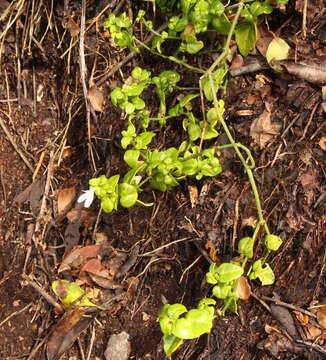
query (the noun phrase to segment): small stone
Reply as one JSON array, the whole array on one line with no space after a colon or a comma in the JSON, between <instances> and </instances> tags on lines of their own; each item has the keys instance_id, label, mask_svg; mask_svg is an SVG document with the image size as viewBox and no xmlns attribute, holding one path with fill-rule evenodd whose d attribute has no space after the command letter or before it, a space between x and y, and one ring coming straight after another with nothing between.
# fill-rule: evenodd
<instances>
[{"instance_id":1,"label":"small stone","mask_svg":"<svg viewBox=\"0 0 326 360\"><path fill-rule=\"evenodd\" d=\"M107 347L104 354L106 360L128 360L131 352L131 347L129 339L129 334L123 331L122 333L116 334L111 335L108 341Z\"/></svg>"}]
</instances>

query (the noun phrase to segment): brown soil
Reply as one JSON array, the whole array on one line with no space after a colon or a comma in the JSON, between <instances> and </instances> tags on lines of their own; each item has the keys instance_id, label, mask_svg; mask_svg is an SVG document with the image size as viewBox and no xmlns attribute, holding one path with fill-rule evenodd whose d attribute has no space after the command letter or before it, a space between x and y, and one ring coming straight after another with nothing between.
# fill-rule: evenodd
<instances>
[{"instance_id":1,"label":"brown soil","mask_svg":"<svg viewBox=\"0 0 326 360\"><path fill-rule=\"evenodd\" d=\"M79 72L78 43L62 60L61 56L70 45L70 35L66 35L59 46L64 29L62 24L69 18L79 21L80 11L78 2L72 2L69 14L64 14L62 1L55 4L53 17L58 28L49 30L41 46L32 41L31 54L27 49L19 56L21 71L17 72L16 42L22 50L23 24L29 24L30 10L28 6L19 18L21 22L9 30L2 48L2 70L0 76L0 117L18 148L33 168L28 168L1 127L0 130L0 359L26 359L50 333L60 317L44 299L22 276L23 268L44 291L51 293L50 282L59 277L57 270L69 241L67 233L69 222L56 216L58 190L74 186L78 194L87 187L87 181L94 173L88 150L86 114ZM278 75L269 70L231 78L226 96L226 118L237 139L252 149L256 162L255 177L259 186L264 210L272 230L286 240L280 251L269 260L276 276L276 284L263 288L253 282L252 287L257 297L278 295L282 301L307 309L312 304L325 303L326 215L325 184L325 113L323 109L320 87L288 75ZM178 239L187 239L163 250L150 257L139 257L124 279L125 296L112 303L112 309L100 313L94 326L96 335L91 359L102 359L109 335L124 330L130 334L133 359L164 359L157 317L163 300L192 306L210 290L203 280L209 265L203 256L184 275L184 270L201 255L195 243L204 250L216 249L218 260L227 260L237 255L231 241L250 234L250 224L255 213L255 207L249 185L240 163L231 151L222 153L224 172L220 177L184 183L179 187L164 194L145 189L144 199L156 204L149 208L138 207L100 216L96 231L117 251L129 252L138 242L141 254ZM268 337L266 325L285 330L260 302L251 297L247 303L240 303L240 316L229 314L216 320L212 334L186 344L175 356L179 359L272 359L265 341ZM91 124L92 148L98 173L113 174L124 170L119 143L119 133L123 125L119 112L107 101L104 109ZM87 62L88 70L92 71L97 47L107 58L107 65L97 56L95 77L101 75L127 54L112 47L107 39L93 26L86 36L86 51L91 54ZM36 178L46 180L52 153L59 154L64 138L66 142L60 163L56 157L42 220L38 218L43 194L33 189L34 203L13 201L33 182L33 171L40 165ZM267 102L273 102L272 121L282 129L265 147L259 149L250 136L251 123L264 111ZM326 44L319 37L322 19L308 24L316 31L296 43L308 58ZM95 204L78 231L72 229L72 237L77 236L78 245L93 244L93 232L98 211ZM323 359L321 353L305 347L281 349L279 344L278 359ZM292 44L301 27L301 14L293 10L278 22L279 26L289 18L289 23L281 35ZM122 68L124 75L136 64L157 73L165 65L145 54L136 57ZM172 126L158 139L163 146L173 143L178 127ZM42 244L37 250L31 236L32 228L40 221ZM101 88L106 98L111 88L122 80L118 74L107 80ZM82 359L77 342L63 355L62 359ZM91 341L91 327L80 335L80 346L86 353ZM192 207L189 196L189 185L198 187L200 196L196 206ZM88 19L94 18L102 7L95 2L87 7ZM191 86L193 77L185 70L178 68L184 77L183 86ZM41 39L46 23L42 20L35 31L36 38ZM42 344L33 358L41 360L47 358ZM299 321L295 320L303 340L310 341ZM222 134L218 140L222 144L225 140ZM257 254L263 251L259 244Z\"/></svg>"}]
</instances>

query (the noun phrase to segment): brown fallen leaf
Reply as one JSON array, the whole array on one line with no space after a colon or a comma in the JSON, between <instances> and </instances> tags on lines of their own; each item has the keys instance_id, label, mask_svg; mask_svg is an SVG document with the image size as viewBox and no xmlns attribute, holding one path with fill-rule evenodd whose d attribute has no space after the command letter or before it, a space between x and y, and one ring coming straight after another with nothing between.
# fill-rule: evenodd
<instances>
[{"instance_id":1,"label":"brown fallen leaf","mask_svg":"<svg viewBox=\"0 0 326 360\"><path fill-rule=\"evenodd\" d=\"M241 276L238 281L237 286L235 292L240 299L245 301L249 299L251 294L251 289L249 284L247 280L244 276Z\"/></svg>"},{"instance_id":2,"label":"brown fallen leaf","mask_svg":"<svg viewBox=\"0 0 326 360\"><path fill-rule=\"evenodd\" d=\"M298 337L298 333L292 316L290 312L287 308L277 305L272 304L270 307L271 309L271 313L273 316L288 333L288 334L294 338Z\"/></svg>"},{"instance_id":3,"label":"brown fallen leaf","mask_svg":"<svg viewBox=\"0 0 326 360\"><path fill-rule=\"evenodd\" d=\"M308 340L314 340L320 336L322 332L321 329L313 325L309 324L303 329L305 329L306 335Z\"/></svg>"},{"instance_id":4,"label":"brown fallen leaf","mask_svg":"<svg viewBox=\"0 0 326 360\"><path fill-rule=\"evenodd\" d=\"M74 21L74 19L70 17L67 22L66 27L69 31L71 36L73 37L78 36L80 32L80 28L78 24Z\"/></svg>"},{"instance_id":5,"label":"brown fallen leaf","mask_svg":"<svg viewBox=\"0 0 326 360\"><path fill-rule=\"evenodd\" d=\"M316 316L317 314L317 320L320 326L322 326L325 330L326 328L326 304L322 306L318 309Z\"/></svg>"},{"instance_id":6,"label":"brown fallen leaf","mask_svg":"<svg viewBox=\"0 0 326 360\"><path fill-rule=\"evenodd\" d=\"M16 196L14 200L14 204L20 206L24 203L29 201L31 209L34 213L39 207L39 203L42 196L44 192L45 182L45 178L43 177L40 179L35 181L31 184L23 191L18 195Z\"/></svg>"},{"instance_id":7,"label":"brown fallen leaf","mask_svg":"<svg viewBox=\"0 0 326 360\"><path fill-rule=\"evenodd\" d=\"M79 247L75 247L63 260L58 270L58 273L74 269L79 269L82 264L88 260L92 258L96 258L99 254L102 248L101 245L87 245L89 246Z\"/></svg>"},{"instance_id":8,"label":"brown fallen leaf","mask_svg":"<svg viewBox=\"0 0 326 360\"><path fill-rule=\"evenodd\" d=\"M244 63L244 59L243 58L240 54L236 53L233 58L231 64L230 69L234 70L242 67Z\"/></svg>"},{"instance_id":9,"label":"brown fallen leaf","mask_svg":"<svg viewBox=\"0 0 326 360\"><path fill-rule=\"evenodd\" d=\"M250 135L254 141L260 148L264 148L275 136L279 134L281 126L277 124L273 124L271 121L271 112L265 110L261 115L252 122L250 129Z\"/></svg>"},{"instance_id":10,"label":"brown fallen leaf","mask_svg":"<svg viewBox=\"0 0 326 360\"><path fill-rule=\"evenodd\" d=\"M80 219L77 219L73 222L68 224L65 230L64 237L65 252L68 253L76 246L79 244L80 236L80 229L82 224Z\"/></svg>"},{"instance_id":11,"label":"brown fallen leaf","mask_svg":"<svg viewBox=\"0 0 326 360\"><path fill-rule=\"evenodd\" d=\"M296 63L292 61L288 60L283 60L281 61L275 61L275 63L285 68L288 73L295 76L299 78L315 84L326 85L326 66L324 61L319 63L315 62L298 62Z\"/></svg>"},{"instance_id":12,"label":"brown fallen leaf","mask_svg":"<svg viewBox=\"0 0 326 360\"><path fill-rule=\"evenodd\" d=\"M105 289L116 289L121 287L121 286L113 281L113 277L112 276L106 268L104 267L99 259L92 259L88 261L82 266L80 273L82 278L83 274L83 273L87 273L93 282L101 287Z\"/></svg>"},{"instance_id":13,"label":"brown fallen leaf","mask_svg":"<svg viewBox=\"0 0 326 360\"><path fill-rule=\"evenodd\" d=\"M76 195L77 192L75 187L68 187L70 188L61 189L58 191L57 202L58 214L59 216L69 208L72 204L75 199Z\"/></svg>"},{"instance_id":14,"label":"brown fallen leaf","mask_svg":"<svg viewBox=\"0 0 326 360\"><path fill-rule=\"evenodd\" d=\"M91 104L95 111L102 112L104 107L104 97L102 91L100 91L96 85L94 85L90 87L88 91L88 98Z\"/></svg>"},{"instance_id":15,"label":"brown fallen leaf","mask_svg":"<svg viewBox=\"0 0 326 360\"><path fill-rule=\"evenodd\" d=\"M304 173L300 175L300 180L301 184L304 189L313 189L317 187L318 187L319 182L318 181L318 171L314 170L309 170Z\"/></svg>"},{"instance_id":16,"label":"brown fallen leaf","mask_svg":"<svg viewBox=\"0 0 326 360\"><path fill-rule=\"evenodd\" d=\"M86 312L79 308L74 308L69 311L55 324L51 334L47 342L46 348L47 358L49 360L58 360L73 344L82 332L86 330L91 323L93 319L89 316L84 316Z\"/></svg>"}]
</instances>

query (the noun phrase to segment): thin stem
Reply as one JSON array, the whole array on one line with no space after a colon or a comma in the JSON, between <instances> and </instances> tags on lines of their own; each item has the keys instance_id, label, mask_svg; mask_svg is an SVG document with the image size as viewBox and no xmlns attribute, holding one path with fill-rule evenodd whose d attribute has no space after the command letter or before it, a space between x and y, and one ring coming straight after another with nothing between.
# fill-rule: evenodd
<instances>
[{"instance_id":1,"label":"thin stem","mask_svg":"<svg viewBox=\"0 0 326 360\"><path fill-rule=\"evenodd\" d=\"M209 74L213 72L216 66L220 64L223 60L224 61L228 54L229 49L231 40L240 15L242 9L244 5L243 1L241 1L238 5L237 11L233 20L231 26L223 51L206 72L204 76Z\"/></svg>"},{"instance_id":2,"label":"thin stem","mask_svg":"<svg viewBox=\"0 0 326 360\"><path fill-rule=\"evenodd\" d=\"M262 209L259 195L255 180L251 169L247 162L244 158L227 125L219 111L219 106L216 94L216 90L212 75L213 74L208 74L210 82L211 89L213 96L213 102L216 109L216 112L219 118L219 120L227 136L237 155L244 167L248 176L249 181L254 195L256 206L259 220L263 225L265 222ZM264 229L268 229L267 223Z\"/></svg>"}]
</instances>

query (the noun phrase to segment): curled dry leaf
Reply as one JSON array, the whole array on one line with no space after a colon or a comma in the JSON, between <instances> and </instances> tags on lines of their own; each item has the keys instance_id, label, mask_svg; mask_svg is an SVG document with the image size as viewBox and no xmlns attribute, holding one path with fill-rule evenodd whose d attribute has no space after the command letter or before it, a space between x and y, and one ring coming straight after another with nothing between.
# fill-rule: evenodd
<instances>
[{"instance_id":1,"label":"curled dry leaf","mask_svg":"<svg viewBox=\"0 0 326 360\"><path fill-rule=\"evenodd\" d=\"M285 68L288 73L306 81L316 84L322 85L326 85L326 66L325 62L321 63L313 62L298 62L296 63L291 61L284 60L280 61L275 61L275 63L280 65L280 66Z\"/></svg>"},{"instance_id":2,"label":"curled dry leaf","mask_svg":"<svg viewBox=\"0 0 326 360\"><path fill-rule=\"evenodd\" d=\"M99 90L96 85L92 85L88 91L88 98L91 104L95 111L101 112L103 111L104 103L104 97L102 91Z\"/></svg>"},{"instance_id":3,"label":"curled dry leaf","mask_svg":"<svg viewBox=\"0 0 326 360\"><path fill-rule=\"evenodd\" d=\"M275 136L279 134L281 126L277 124L273 124L271 121L271 112L265 110L261 115L252 122L250 129L250 135L254 141L260 148L264 148Z\"/></svg>"},{"instance_id":4,"label":"curled dry leaf","mask_svg":"<svg viewBox=\"0 0 326 360\"><path fill-rule=\"evenodd\" d=\"M76 191L77 192L75 187L69 187L71 188L60 189L58 192L57 201L58 215L60 215L68 209L72 204L75 199L76 195Z\"/></svg>"},{"instance_id":5,"label":"curled dry leaf","mask_svg":"<svg viewBox=\"0 0 326 360\"><path fill-rule=\"evenodd\" d=\"M99 254L102 248L101 245L88 245L90 246L78 247L73 249L63 260L58 270L58 273L74 269L79 269L79 268L83 263L92 258L96 258Z\"/></svg>"},{"instance_id":6,"label":"curled dry leaf","mask_svg":"<svg viewBox=\"0 0 326 360\"><path fill-rule=\"evenodd\" d=\"M94 283L105 289L116 289L121 287L121 286L113 281L112 277L107 269L104 267L99 259L91 259L85 263L81 269L81 275L86 272Z\"/></svg>"},{"instance_id":7,"label":"curled dry leaf","mask_svg":"<svg viewBox=\"0 0 326 360\"><path fill-rule=\"evenodd\" d=\"M84 330L86 330L93 320L90 316L84 317L85 312L79 308L74 308L69 311L55 324L46 346L47 360L57 360L72 346L75 341Z\"/></svg>"},{"instance_id":8,"label":"curled dry leaf","mask_svg":"<svg viewBox=\"0 0 326 360\"><path fill-rule=\"evenodd\" d=\"M251 294L251 288L247 280L244 276L241 276L238 281L237 286L235 291L237 295L240 299L245 301L249 299Z\"/></svg>"}]
</instances>

